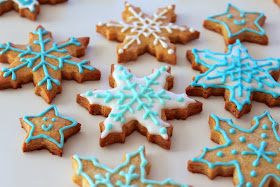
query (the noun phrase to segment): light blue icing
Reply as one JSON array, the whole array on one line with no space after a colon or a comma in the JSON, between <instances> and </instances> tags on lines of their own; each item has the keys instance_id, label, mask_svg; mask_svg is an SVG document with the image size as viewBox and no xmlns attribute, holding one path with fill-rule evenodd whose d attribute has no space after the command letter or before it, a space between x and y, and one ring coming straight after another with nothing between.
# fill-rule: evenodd
<instances>
[{"instance_id":1,"label":"light blue icing","mask_svg":"<svg viewBox=\"0 0 280 187\"><path fill-rule=\"evenodd\" d=\"M114 127L113 126L111 123L106 125L106 129L110 130Z\"/></svg>"},{"instance_id":2,"label":"light blue icing","mask_svg":"<svg viewBox=\"0 0 280 187\"><path fill-rule=\"evenodd\" d=\"M83 73L83 68L93 71L94 69L93 67L85 65L89 61L85 60L79 63L71 61L71 55L67 54L67 50L63 48L73 45L77 46L81 46L77 38L71 37L69 41L63 44L58 45L57 43L53 43L51 48L48 50L45 49L46 44L50 42L51 38L43 39L43 36L49 33L48 31L41 28L40 27L37 31L33 31L33 34L38 36L39 40L34 40L33 45L39 45L41 49L41 52L32 51L32 47L29 45L26 46L26 50L16 48L11 46L11 43L9 42L5 45L0 44L0 49L4 49L0 53L2 55L9 51L12 51L20 54L17 56L20 58L20 62L24 62L18 66L11 68L2 68L3 73L3 77L11 76L11 79L15 81L17 78L16 71L24 67L32 68L33 72L37 71L38 69L42 68L45 76L42 80L38 82L38 86L42 86L45 83L47 83L47 90L52 90L52 82L58 86L61 84L59 80L52 78L49 72L48 67L56 71L63 68L65 63L74 66L76 66L81 74ZM54 59L59 62L58 67L46 61L46 58ZM66 54L62 57L58 57L53 55L54 51L55 53ZM33 67L35 62L40 58L40 63ZM24 57L28 55L32 55L32 57Z\"/></svg>"},{"instance_id":3,"label":"light blue icing","mask_svg":"<svg viewBox=\"0 0 280 187\"><path fill-rule=\"evenodd\" d=\"M76 121L70 118L62 116L58 113L57 107L54 105L53 105L46 110L38 115L30 116L24 116L23 119L27 124L31 126L31 129L28 136L25 141L25 143L29 143L31 141L35 139L39 139L43 138L48 140L56 144L59 148L63 148L64 140L64 136L63 131L75 126L78 124ZM33 136L33 133L36 127L35 126L29 119L30 118L35 118L44 116L49 110L53 110L55 111L55 115L58 117L72 122L72 124L59 129L60 136L60 143L51 137L44 134L38 134L40 135ZM49 125L49 127L47 127L44 125L40 126L45 130L46 128L46 131L51 130L52 126L53 125ZM51 129L48 129L49 128Z\"/></svg>"},{"instance_id":4,"label":"light blue icing","mask_svg":"<svg viewBox=\"0 0 280 187\"><path fill-rule=\"evenodd\" d=\"M239 25L241 26L246 24L246 21L247 20L243 19L240 21L234 20L234 24Z\"/></svg>"},{"instance_id":5,"label":"light blue icing","mask_svg":"<svg viewBox=\"0 0 280 187\"><path fill-rule=\"evenodd\" d=\"M47 117L45 117L44 116L43 121L47 121Z\"/></svg>"},{"instance_id":6,"label":"light blue icing","mask_svg":"<svg viewBox=\"0 0 280 187\"><path fill-rule=\"evenodd\" d=\"M278 164L277 167L278 170L280 170L280 164Z\"/></svg>"},{"instance_id":7,"label":"light blue icing","mask_svg":"<svg viewBox=\"0 0 280 187\"><path fill-rule=\"evenodd\" d=\"M56 119L54 118L52 118L52 122L56 122Z\"/></svg>"},{"instance_id":8,"label":"light blue icing","mask_svg":"<svg viewBox=\"0 0 280 187\"><path fill-rule=\"evenodd\" d=\"M53 127L53 125L51 124L49 124L48 128L44 123L41 127L44 131L48 131L52 129Z\"/></svg>"},{"instance_id":9,"label":"light blue icing","mask_svg":"<svg viewBox=\"0 0 280 187\"><path fill-rule=\"evenodd\" d=\"M19 8L21 7L26 8L28 8L32 13L35 12L35 6L39 3L35 0L16 0L18 1L12 0L2 0L1 2L0 0L0 5L4 3L5 2L9 1L13 1L18 4Z\"/></svg>"},{"instance_id":10,"label":"light blue icing","mask_svg":"<svg viewBox=\"0 0 280 187\"><path fill-rule=\"evenodd\" d=\"M230 135L231 134L235 134L236 130L233 128L229 130Z\"/></svg>"},{"instance_id":11,"label":"light blue icing","mask_svg":"<svg viewBox=\"0 0 280 187\"><path fill-rule=\"evenodd\" d=\"M266 125L262 125L264 126L262 127L264 130L268 130L268 125L264 124Z\"/></svg>"},{"instance_id":12,"label":"light blue icing","mask_svg":"<svg viewBox=\"0 0 280 187\"><path fill-rule=\"evenodd\" d=\"M262 138L266 139L268 137L266 133L262 133L261 136Z\"/></svg>"},{"instance_id":13,"label":"light blue icing","mask_svg":"<svg viewBox=\"0 0 280 187\"><path fill-rule=\"evenodd\" d=\"M167 129L164 127L163 126L160 130L160 134L164 134L167 133Z\"/></svg>"},{"instance_id":14,"label":"light blue icing","mask_svg":"<svg viewBox=\"0 0 280 187\"><path fill-rule=\"evenodd\" d=\"M211 88L223 88L229 90L230 94L229 101L233 102L237 107L238 111L242 111L244 104L252 104L250 99L252 92L262 92L270 95L276 98L280 96L279 90L280 84L276 82L269 72L278 71L280 67L280 63L279 59L269 58L260 60L256 60L251 57L248 53L246 48L237 39L236 43L228 46L228 53L215 53L208 50L201 50L193 49L192 52L195 58L195 62L204 66L209 69L204 73L196 76L194 81L191 84L192 87L203 87L204 89ZM219 83L221 84L211 83L213 80L221 82ZM257 84L254 84L256 80ZM210 83L206 83L209 81Z\"/></svg>"},{"instance_id":15,"label":"light blue icing","mask_svg":"<svg viewBox=\"0 0 280 187\"><path fill-rule=\"evenodd\" d=\"M246 187L252 187L252 183L251 182L247 182L246 185Z\"/></svg>"},{"instance_id":16,"label":"light blue icing","mask_svg":"<svg viewBox=\"0 0 280 187\"><path fill-rule=\"evenodd\" d=\"M224 156L223 152L219 151L218 153L217 151L217 156L219 157L223 157Z\"/></svg>"},{"instance_id":17,"label":"light blue icing","mask_svg":"<svg viewBox=\"0 0 280 187\"><path fill-rule=\"evenodd\" d=\"M178 97L177 100L179 102L183 102L184 100L184 98L182 97Z\"/></svg>"},{"instance_id":18,"label":"light blue icing","mask_svg":"<svg viewBox=\"0 0 280 187\"><path fill-rule=\"evenodd\" d=\"M212 21L216 23L222 24L226 29L228 33L228 37L232 38L244 32L251 32L260 35L265 35L265 32L259 24L258 21L264 17L264 13L254 12L248 12L240 10L240 9L233 5L229 3L227 6L227 8L226 12L206 18L206 20ZM215 19L217 17L218 17L222 16L227 15L228 18L232 18L234 17L230 14L232 16L229 16L229 11L230 7L232 7L238 11L240 12L240 17L245 17L245 14L256 14L260 16L254 21L254 25L259 29L257 30L256 30L248 28L243 28L237 32L236 33L232 33L227 23L226 22ZM236 22L235 24L240 25L240 23ZM244 19L245 20L243 25L245 24L246 20Z\"/></svg>"},{"instance_id":19,"label":"light blue icing","mask_svg":"<svg viewBox=\"0 0 280 187\"><path fill-rule=\"evenodd\" d=\"M91 91L87 91L86 94L86 96L92 96L93 94L93 92Z\"/></svg>"},{"instance_id":20,"label":"light blue icing","mask_svg":"<svg viewBox=\"0 0 280 187\"><path fill-rule=\"evenodd\" d=\"M230 152L234 155L238 154L238 151L234 149Z\"/></svg>"},{"instance_id":21,"label":"light blue icing","mask_svg":"<svg viewBox=\"0 0 280 187\"><path fill-rule=\"evenodd\" d=\"M186 185L180 184L173 181L173 179L169 178L165 180L160 182L146 179L146 172L145 168L148 164L148 162L145 157L144 152L144 148L142 145L137 152L131 153L126 154L126 161L118 166L116 168L112 169L98 162L97 158L93 157L81 157L77 155L72 156L77 162L79 166L78 170L77 170L76 174L81 176L85 178L91 187L95 187L99 184L103 184L107 186L111 187L115 185L116 186L126 187L131 186L131 182L136 179L140 179L140 182L148 187L152 187L154 185L168 185L168 184L177 186L186 187L188 186ZM83 170L82 160L84 160L91 161L94 166L98 168L100 168L106 171L105 178L101 175L99 174L95 175L95 180L94 180L85 172ZM131 159L139 154L140 156L141 161L140 166L140 176L136 173L133 172L135 171L137 166L133 165L130 165L128 172L128 173L121 171L125 167L129 166L130 162ZM110 178L112 174L117 174L122 177L124 178L125 183L124 185L122 181L117 181L116 184L112 184L110 180Z\"/></svg>"},{"instance_id":22,"label":"light blue icing","mask_svg":"<svg viewBox=\"0 0 280 187\"><path fill-rule=\"evenodd\" d=\"M260 119L264 118L266 115L272 123L271 127L273 132L276 139L276 141L280 142L280 139L278 135L276 130L276 126L278 126L278 123L272 119L271 115L270 115L269 111L266 111L265 113L259 116L254 117L255 125L250 128L252 129L244 129L234 124L233 123L231 119L227 119L221 118L213 114L210 116L215 120L216 124L216 127L215 125L214 130L222 134L226 143L223 145L219 145L213 148L209 148L205 147L203 148L203 152L199 157L190 159L193 162L201 162L207 164L210 169L212 169L216 167L217 166L234 166L236 167L237 175L239 182L240 183L236 186L239 187L251 185L253 184L249 182L246 183L246 182L242 173L241 170L238 160L232 160L227 162L223 162L219 161L214 163L204 159L204 158L208 152L219 150L219 149L223 150L231 145L232 145L232 141L229 137L226 131L221 128L220 125L220 121L223 121L232 128L236 128L235 129L244 133L248 133L250 134L254 132L260 125ZM260 147L259 149L254 146L248 146L250 149L253 148L253 152L245 152L246 154L243 153L244 157L248 154L261 154L256 156L259 157L253 163L257 163L260 158L261 157L268 161L270 163L271 158L267 157L270 156L274 157L277 154L273 152L265 152L264 149L265 149L266 143L261 143ZM274 174L267 174L262 180L259 186L263 186L266 181L271 177L274 177L279 183L280 181L280 177ZM269 165L266 166L269 167Z\"/></svg>"},{"instance_id":23,"label":"light blue icing","mask_svg":"<svg viewBox=\"0 0 280 187\"><path fill-rule=\"evenodd\" d=\"M257 176L257 172L255 171L251 171L250 174L252 177L256 177Z\"/></svg>"},{"instance_id":24,"label":"light blue icing","mask_svg":"<svg viewBox=\"0 0 280 187\"><path fill-rule=\"evenodd\" d=\"M246 143L246 138L242 136L239 138L239 141L244 143L245 141Z\"/></svg>"}]
</instances>

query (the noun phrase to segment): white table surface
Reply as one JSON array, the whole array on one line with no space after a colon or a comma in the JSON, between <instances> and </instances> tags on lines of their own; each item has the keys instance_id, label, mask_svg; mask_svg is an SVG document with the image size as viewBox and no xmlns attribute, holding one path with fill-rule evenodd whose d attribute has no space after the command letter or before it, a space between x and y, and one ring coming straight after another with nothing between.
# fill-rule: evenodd
<instances>
[{"instance_id":1,"label":"white table surface","mask_svg":"<svg viewBox=\"0 0 280 187\"><path fill-rule=\"evenodd\" d=\"M116 144L103 148L99 147L99 123L106 118L99 116L92 116L86 110L76 103L76 94L95 89L109 89L108 78L111 63L116 63L117 58L116 49L117 42L112 42L95 32L95 25L100 21L105 22L111 20L120 21L124 5L124 0L69 0L69 2L54 6L46 5L41 5L41 12L35 22L19 17L17 12L12 11L0 17L0 44L9 41L18 44L26 44L28 40L28 33L36 28L40 24L53 33L54 39L59 42L71 36L79 37L90 36L91 40L84 59L89 59L92 65L102 71L101 81L90 81L79 84L74 81L62 81L63 89L62 94L57 95L52 104L57 105L60 114L73 118L82 124L81 132L69 139L64 146L64 154L62 158L52 155L46 150L23 153L21 148L26 133L20 126L19 118L26 115L36 115L49 107L42 98L34 95L34 87L32 83L26 84L20 89L8 89L0 92L0 109L1 125L0 145L1 149L0 160L0 186L14 187L18 186L25 187L76 186L71 179L73 172L70 159L71 155L76 154L83 156L96 156L103 163L113 167L122 163L123 154L137 151L140 145L145 145L148 159L153 165L148 179L161 180L170 177L179 182L196 186L213 186L218 187L233 186L231 177L225 178L219 177L211 181L203 174L193 174L187 170L187 161L191 158L199 155L201 150L205 146L212 147L217 145L210 140L210 132L208 124L208 116L213 113L225 118L232 118L235 123L245 128L249 128L252 118L256 115L260 115L266 110L270 111L275 120L280 122L279 107L268 108L265 104L254 102L252 111L238 120L230 113L224 109L224 97L211 97L206 100L200 97L195 97L204 104L202 113L191 117L186 120L173 120L169 121L174 127L171 149L167 150L148 142L145 137L136 132L126 138L126 144ZM213 51L224 52L225 48L223 37L202 27L203 20L209 16L224 12L229 1L223 0L143 0L139 1L129 1L133 5L141 6L144 12L152 14L159 8L172 4L176 4L177 23L187 25L201 31L200 39L184 45L177 44L177 65L172 67L172 73L175 77L174 87L171 91L181 94L190 83L193 77L200 72L193 70L185 57L186 50L194 48L203 49L207 48ZM272 0L234 0L230 1L243 10L264 12L267 18L264 28L270 39L269 46L264 46L244 42L253 58L280 57L279 51L280 9ZM145 76L154 69L168 64L159 62L152 56L146 53L136 61L129 62L123 65L130 68L138 76ZM0 64L0 68L7 67L7 64Z\"/></svg>"}]
</instances>

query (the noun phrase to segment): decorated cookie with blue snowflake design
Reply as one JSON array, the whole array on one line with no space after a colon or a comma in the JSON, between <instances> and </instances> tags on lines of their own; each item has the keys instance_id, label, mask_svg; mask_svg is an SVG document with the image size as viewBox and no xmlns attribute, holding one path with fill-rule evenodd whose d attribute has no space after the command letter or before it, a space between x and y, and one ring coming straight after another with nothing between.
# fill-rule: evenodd
<instances>
[{"instance_id":1,"label":"decorated cookie with blue snowflake design","mask_svg":"<svg viewBox=\"0 0 280 187\"><path fill-rule=\"evenodd\" d=\"M235 43L238 38L241 41L246 41L266 45L268 44L268 38L265 32L262 27L265 22L266 16L265 18L264 13L256 12L247 12L242 10L231 4L228 4L225 12L224 13L208 17L204 22L203 26L208 29L219 33L223 35L226 45Z\"/></svg>"},{"instance_id":2,"label":"decorated cookie with blue snowflake design","mask_svg":"<svg viewBox=\"0 0 280 187\"><path fill-rule=\"evenodd\" d=\"M65 117L59 114L57 109L55 105L53 105L43 112L37 115L27 116L20 118L21 125L26 131L28 133L24 141L22 149L23 149L23 152L27 152L35 150L47 149L51 154L62 156L63 146L67 139L71 136L79 132L81 125L71 118Z\"/></svg>"},{"instance_id":3,"label":"decorated cookie with blue snowflake design","mask_svg":"<svg viewBox=\"0 0 280 187\"><path fill-rule=\"evenodd\" d=\"M35 86L35 93L40 96L48 103L50 103L57 93L61 93L62 89L61 83L62 79L74 80L80 83L89 80L100 80L100 71L97 69L89 65L89 61L85 60L81 60L76 57L80 57L85 54L85 50L89 42L89 37L80 38L70 37L67 41L59 42L54 42L52 36L51 32L47 31L43 27L39 26L36 30L30 33L29 41L27 45L16 45L9 42L5 44L0 44L0 62L5 63L10 63L9 67L4 67L0 73L0 90L10 88L19 88L23 84L33 81Z\"/></svg>"},{"instance_id":4,"label":"decorated cookie with blue snowflake design","mask_svg":"<svg viewBox=\"0 0 280 187\"><path fill-rule=\"evenodd\" d=\"M276 81L279 77L280 61L277 59L270 58L258 60L252 58L245 47L238 40L234 45L229 45L227 53L217 53L206 50L199 50L195 49L187 51L187 58L191 63L193 69L201 71L203 73L196 76L190 86L185 90L188 95L208 97L212 95L217 96L221 95L225 97L225 108L239 118L244 114L250 112L252 105L252 100L265 103L270 107L280 105L280 84Z\"/></svg>"},{"instance_id":5,"label":"decorated cookie with blue snowflake design","mask_svg":"<svg viewBox=\"0 0 280 187\"><path fill-rule=\"evenodd\" d=\"M100 146L102 147L119 142L124 143L126 137L136 130L147 137L148 141L155 143L166 149L170 149L170 138L172 134L173 128L167 121L173 119L185 119L189 116L201 112L202 108L202 103L189 98L186 94L176 94L167 90L173 88L173 78L170 73L171 68L167 66L154 70L152 74L143 78L138 78L131 73L128 69L120 65L112 65L111 76L110 74L109 81L110 85L114 89L89 91L85 93L77 95L77 102L88 110L90 114L97 115L102 115L106 117L105 121L100 123L101 134L100 141Z\"/></svg>"},{"instance_id":6,"label":"decorated cookie with blue snowflake design","mask_svg":"<svg viewBox=\"0 0 280 187\"><path fill-rule=\"evenodd\" d=\"M0 15L11 10L15 10L18 11L20 16L25 17L31 20L36 20L36 18L40 11L40 4L45 4L47 3L53 5L59 3L65 2L68 0L0 0Z\"/></svg>"},{"instance_id":7,"label":"decorated cookie with blue snowflake design","mask_svg":"<svg viewBox=\"0 0 280 187\"><path fill-rule=\"evenodd\" d=\"M137 152L125 154L124 161L125 162L112 169L103 164L99 163L98 159L94 157L81 157L77 155L72 155L72 166L75 172L73 177L73 181L80 186L85 187L105 186L110 187L116 186L123 187L134 187L138 186L145 187L189 187L186 185L177 183L173 181L173 179L169 178L163 181L157 181L146 179L146 177L150 170L151 165L146 159L144 146L141 146Z\"/></svg>"},{"instance_id":8,"label":"decorated cookie with blue snowflake design","mask_svg":"<svg viewBox=\"0 0 280 187\"><path fill-rule=\"evenodd\" d=\"M233 176L234 185L240 187L246 186L247 187L271 187L280 186L280 138L278 135L279 124L273 120L269 112L267 110L264 114L254 117L251 124L251 129L244 129L234 124L231 119L224 119L219 117L214 114L210 115L209 123L211 131L211 140L220 145L213 148L204 147L200 156L192 159L188 162L188 170L195 173L201 173L207 175L210 179L214 179L217 176Z\"/></svg>"}]
</instances>

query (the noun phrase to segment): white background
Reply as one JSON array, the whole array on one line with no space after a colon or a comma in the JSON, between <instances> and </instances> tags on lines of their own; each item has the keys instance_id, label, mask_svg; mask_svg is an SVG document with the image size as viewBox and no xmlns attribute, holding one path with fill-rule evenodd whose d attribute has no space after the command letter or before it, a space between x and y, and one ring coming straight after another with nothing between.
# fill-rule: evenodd
<instances>
[{"instance_id":1,"label":"white background","mask_svg":"<svg viewBox=\"0 0 280 187\"><path fill-rule=\"evenodd\" d=\"M152 168L148 179L163 180L171 176L175 181L196 186L214 186L218 187L233 186L231 177L227 178L218 177L211 181L203 174L193 174L187 171L187 161L191 158L199 155L204 146L212 147L217 145L210 140L210 132L208 124L208 116L213 113L225 118L232 118L235 123L245 128L249 128L252 118L256 115L260 115L266 110L270 111L275 120L280 122L279 107L271 109L264 104L253 102L252 112L238 120L230 113L224 109L224 97L211 97L206 100L200 97L195 98L204 104L202 113L191 117L186 120L173 120L169 121L174 127L171 149L165 150L157 145L148 142L145 137L136 132L126 138L126 144L116 144L103 148L99 148L99 123L106 118L99 116L92 116L86 110L76 103L76 94L95 89L109 89L108 78L111 63L116 63L117 58L116 49L117 42L111 42L95 32L95 25L100 21L105 22L110 20L121 21L121 13L124 7L124 0L69 0L69 2L54 6L42 5L37 21L33 22L25 18L20 18L15 10L0 16L0 44L9 41L18 44L26 44L28 40L28 33L32 31L40 24L53 33L54 39L59 42L71 36L79 37L90 36L91 40L84 59L89 59L92 65L102 71L101 81L90 81L80 84L73 81L62 81L63 89L62 94L57 95L52 104L57 105L60 114L73 118L82 124L81 132L69 139L64 146L64 154L62 158L52 155L46 150L23 153L21 148L26 133L20 126L19 118L25 115L36 115L49 107L42 98L34 95L34 85L30 83L17 90L9 89L0 91L0 109L1 125L0 145L1 149L0 160L0 186L16 187L14 186L42 187L59 186L63 187L76 186L71 179L73 172L70 159L71 155L76 154L83 156L95 156L103 163L111 167L116 166L122 162L123 154L137 151L140 145L145 145L148 160L152 163ZM222 0L169 0L140 0L128 2L134 5L141 6L144 12L152 14L159 8L172 4L176 4L176 11L178 15L177 24L185 24L201 32L200 38L185 45L177 45L177 65L172 67L172 73L175 77L174 87L171 91L181 94L190 83L193 77L200 72L192 70L185 56L186 50L194 48L203 49L207 48L216 52L224 52L225 48L223 37L202 27L203 20L209 16L224 12L228 1ZM253 58L280 57L279 51L280 9L272 0L234 0L234 4L243 10L264 12L267 18L264 28L270 39L269 46L263 46L256 44L244 43ZM138 76L146 76L154 69L168 64L159 62L152 56L146 53L136 61L129 62L123 65L130 68ZM0 68L7 67L7 64L0 64Z\"/></svg>"}]
</instances>

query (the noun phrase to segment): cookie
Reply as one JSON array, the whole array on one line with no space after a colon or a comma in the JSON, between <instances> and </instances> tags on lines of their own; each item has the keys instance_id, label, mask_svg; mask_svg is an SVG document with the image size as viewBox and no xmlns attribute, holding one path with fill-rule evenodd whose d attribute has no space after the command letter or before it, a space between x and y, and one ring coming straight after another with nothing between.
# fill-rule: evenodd
<instances>
[{"instance_id":1,"label":"cookie","mask_svg":"<svg viewBox=\"0 0 280 187\"><path fill-rule=\"evenodd\" d=\"M264 25L266 17L265 17L264 13L254 12L247 12L242 10L231 4L227 4L227 9L224 13L216 15L209 17L204 21L203 26L207 29L214 31L223 35L226 45L233 44L235 43L237 39L244 41L256 43L264 45L268 45L268 38L265 32L262 27Z\"/></svg>"},{"instance_id":2,"label":"cookie","mask_svg":"<svg viewBox=\"0 0 280 187\"><path fill-rule=\"evenodd\" d=\"M100 124L101 135L100 140L100 146L103 147L117 142L124 143L126 137L136 130L143 135L147 136L148 141L155 143L166 149L170 149L170 138L172 135L173 127L165 121L173 119L186 119L188 116L193 115L202 111L202 103L189 98L186 94L176 94L167 90L171 89L173 86L173 78L170 73L171 69L170 67L166 66L154 70L152 74L143 78L138 78L128 71L130 70L120 65L111 65L111 74L109 78L109 84L114 89L89 91L85 93L77 95L77 102L88 110L90 114L97 115L102 115L107 118L102 122Z\"/></svg>"},{"instance_id":3,"label":"cookie","mask_svg":"<svg viewBox=\"0 0 280 187\"><path fill-rule=\"evenodd\" d=\"M129 153L124 156L124 162L118 166L116 168L112 169L98 162L97 158L93 157L81 157L77 155L72 155L72 166L75 172L73 177L73 181L80 186L85 187L90 187L102 185L111 187L116 186L138 186L157 187L161 186L172 187L178 186L183 187L187 187L187 185L180 184L175 182L170 178L160 182L152 180L146 179L146 177L150 170L151 164L146 160L145 149L142 145L137 152Z\"/></svg>"},{"instance_id":4,"label":"cookie","mask_svg":"<svg viewBox=\"0 0 280 187\"><path fill-rule=\"evenodd\" d=\"M139 7L135 7L125 2L125 9L122 15L124 22L119 22L111 21L107 23L99 23L96 27L96 31L104 36L109 40L114 40L122 43L117 46L118 63L126 62L128 61L137 60L138 56L146 52L148 52L156 57L158 61L163 61L172 64L176 64L176 46L172 43L179 43L184 44L192 40L199 38L199 32L186 26L180 26L173 24L176 20L177 16L174 12L175 4L164 8L159 8L157 12L152 17L142 12Z\"/></svg>"},{"instance_id":5,"label":"cookie","mask_svg":"<svg viewBox=\"0 0 280 187\"><path fill-rule=\"evenodd\" d=\"M99 70L89 65L89 61L85 60L81 61L78 57L85 55L85 50L89 42L89 37L79 38L71 37L66 41L56 43L53 40L51 33L40 26L29 35L29 41L27 45L16 45L8 42L4 45L0 44L0 62L6 63L10 64L8 68L3 68L0 72L0 90L10 88L19 88L23 84L33 81L35 86L35 93L43 98L47 103L51 103L56 94L61 93L62 89L61 82L62 78L68 80L74 80L80 83L89 80L99 80L101 75Z\"/></svg>"},{"instance_id":6,"label":"cookie","mask_svg":"<svg viewBox=\"0 0 280 187\"><path fill-rule=\"evenodd\" d=\"M213 148L204 147L202 153L199 157L193 158L188 162L188 170L195 173L201 173L207 175L210 179L214 179L217 176L222 176L224 177L233 176L233 181L235 186L242 186L251 187L258 186L265 187L280 186L280 158L279 153L280 139L277 133L279 127L277 122L273 120L269 112L267 111L260 116L257 116L252 120L251 129L244 129L234 124L231 119L223 119L213 114L210 116L209 123L211 130L211 140L220 145Z\"/></svg>"},{"instance_id":7,"label":"cookie","mask_svg":"<svg viewBox=\"0 0 280 187\"><path fill-rule=\"evenodd\" d=\"M39 13L40 11L40 4L45 4L47 3L53 5L59 3L65 2L68 0L0 0L0 15L4 14L4 13L12 10L16 10L18 12L20 16L25 17L29 19L34 21Z\"/></svg>"},{"instance_id":8,"label":"cookie","mask_svg":"<svg viewBox=\"0 0 280 187\"><path fill-rule=\"evenodd\" d=\"M244 114L250 112L252 105L252 100L264 103L271 107L280 105L280 84L275 81L279 79L279 73L280 63L279 59L270 58L258 60L252 58L245 47L237 40L236 44L229 45L227 53L217 53L206 50L199 50L195 49L187 51L187 58L191 63L193 69L201 71L202 74L196 76L190 86L187 87L186 92L189 95L196 96L200 96L207 98L212 95L217 96L224 96L225 100L225 108L231 112L235 117L239 118Z\"/></svg>"},{"instance_id":9,"label":"cookie","mask_svg":"<svg viewBox=\"0 0 280 187\"><path fill-rule=\"evenodd\" d=\"M25 116L22 118L20 118L21 125L26 131L28 133L24 141L22 148L23 152L27 152L37 150L46 149L54 155L62 156L63 146L67 139L80 131L81 125L71 118L65 117L59 114L56 106L54 105L38 115L30 116Z\"/></svg>"},{"instance_id":10,"label":"cookie","mask_svg":"<svg viewBox=\"0 0 280 187\"><path fill-rule=\"evenodd\" d=\"M280 0L274 0L275 3L280 6Z\"/></svg>"}]
</instances>

